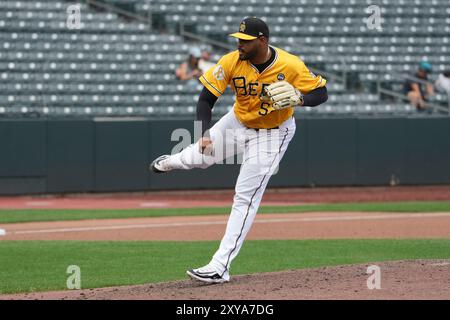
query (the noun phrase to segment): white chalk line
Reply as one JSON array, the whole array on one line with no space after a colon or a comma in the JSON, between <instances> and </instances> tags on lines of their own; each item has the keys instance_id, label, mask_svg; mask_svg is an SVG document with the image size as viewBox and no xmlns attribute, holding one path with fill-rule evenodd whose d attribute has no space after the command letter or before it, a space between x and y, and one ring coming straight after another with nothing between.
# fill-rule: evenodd
<instances>
[{"instance_id":1,"label":"white chalk line","mask_svg":"<svg viewBox=\"0 0 450 320\"><path fill-rule=\"evenodd\" d=\"M152 208L153 207L164 208L162 207L167 207L170 205L166 202L143 202L139 204L141 208L142 207L146 208L148 207Z\"/></svg>"},{"instance_id":2,"label":"white chalk line","mask_svg":"<svg viewBox=\"0 0 450 320\"><path fill-rule=\"evenodd\" d=\"M31 202L26 202L25 205L28 206L52 206L53 204L52 202L44 201L29 201Z\"/></svg>"},{"instance_id":3,"label":"white chalk line","mask_svg":"<svg viewBox=\"0 0 450 320\"><path fill-rule=\"evenodd\" d=\"M160 208L167 207L170 205L166 202L157 202L148 201L144 202L140 202L139 205L141 207L156 207ZM25 206L40 207L49 207L54 205L54 203L53 202L45 201L30 201L25 203Z\"/></svg>"},{"instance_id":4,"label":"white chalk line","mask_svg":"<svg viewBox=\"0 0 450 320\"><path fill-rule=\"evenodd\" d=\"M450 266L450 262L444 262L440 263L433 263L429 265L433 266Z\"/></svg>"},{"instance_id":5,"label":"white chalk line","mask_svg":"<svg viewBox=\"0 0 450 320\"><path fill-rule=\"evenodd\" d=\"M141 224L122 225L112 226L78 227L68 228L43 229L39 230L21 230L10 232L9 234L23 235L27 234L54 233L79 232L104 231L111 230L137 229L154 228L182 227L193 226L225 225L227 220L220 221L209 221L187 222L165 223ZM375 215L353 216L314 217L302 218L273 218L267 219L261 218L254 221L255 224L277 223L294 222L315 222L338 221L376 220L402 219L421 218L450 217L450 213L419 213L415 214L391 214Z\"/></svg>"}]
</instances>

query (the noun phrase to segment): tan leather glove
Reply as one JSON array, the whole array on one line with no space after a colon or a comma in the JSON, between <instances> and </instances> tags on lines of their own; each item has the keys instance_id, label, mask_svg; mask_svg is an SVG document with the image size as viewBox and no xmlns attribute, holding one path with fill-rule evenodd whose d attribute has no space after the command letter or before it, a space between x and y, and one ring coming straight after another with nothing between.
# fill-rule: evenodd
<instances>
[{"instance_id":1,"label":"tan leather glove","mask_svg":"<svg viewBox=\"0 0 450 320\"><path fill-rule=\"evenodd\" d=\"M281 109L298 106L303 106L303 96L299 90L295 88L289 83L285 81L279 81L281 82L276 82L272 84L265 88L267 96L273 104L274 109L278 110Z\"/></svg>"}]
</instances>

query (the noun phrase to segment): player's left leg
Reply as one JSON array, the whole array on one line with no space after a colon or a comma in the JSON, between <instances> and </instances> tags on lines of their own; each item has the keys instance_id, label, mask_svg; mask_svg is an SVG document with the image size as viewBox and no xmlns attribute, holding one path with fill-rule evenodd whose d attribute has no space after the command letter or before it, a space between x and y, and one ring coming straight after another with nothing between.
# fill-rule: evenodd
<instances>
[{"instance_id":1,"label":"player's left leg","mask_svg":"<svg viewBox=\"0 0 450 320\"><path fill-rule=\"evenodd\" d=\"M218 121L210 130L210 138L212 141L213 154L204 154L200 152L199 142L194 143L185 148L180 152L170 155L163 155L154 160L150 166L151 170L158 173L170 171L175 169L188 170L196 168L206 169L212 165L221 162L225 159L239 153L241 143L238 141L241 134L245 128L237 119L232 109Z\"/></svg>"},{"instance_id":2,"label":"player's left leg","mask_svg":"<svg viewBox=\"0 0 450 320\"><path fill-rule=\"evenodd\" d=\"M291 118L281 125L279 130L272 130L268 131L262 130L256 132L250 128L247 132L247 138L243 162L236 185L235 192L234 201L225 234L222 240L219 248L208 265L202 268L191 270L193 273L197 270L204 271L207 278L209 272L220 276L207 282L221 282L229 280L229 271L230 265L233 260L238 254L246 236L250 229L260 204L264 191L271 176L278 170L278 166L289 144L295 133L295 120Z\"/></svg>"}]
</instances>

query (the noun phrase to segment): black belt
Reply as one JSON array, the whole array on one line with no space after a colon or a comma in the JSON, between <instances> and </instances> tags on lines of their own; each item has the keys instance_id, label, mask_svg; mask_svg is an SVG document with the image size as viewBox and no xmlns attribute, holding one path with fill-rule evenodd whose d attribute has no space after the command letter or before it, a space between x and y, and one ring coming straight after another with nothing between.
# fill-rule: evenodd
<instances>
[{"instance_id":1,"label":"black belt","mask_svg":"<svg viewBox=\"0 0 450 320\"><path fill-rule=\"evenodd\" d=\"M267 128L249 128L247 127L248 129L252 129L256 131L263 130L268 130L279 129L279 126L271 128L269 128L265 129ZM294 118L294 115L291 117Z\"/></svg>"},{"instance_id":2,"label":"black belt","mask_svg":"<svg viewBox=\"0 0 450 320\"><path fill-rule=\"evenodd\" d=\"M269 128L250 128L248 129L252 129L256 131L263 130L268 130L279 129L278 125L277 127Z\"/></svg>"}]
</instances>

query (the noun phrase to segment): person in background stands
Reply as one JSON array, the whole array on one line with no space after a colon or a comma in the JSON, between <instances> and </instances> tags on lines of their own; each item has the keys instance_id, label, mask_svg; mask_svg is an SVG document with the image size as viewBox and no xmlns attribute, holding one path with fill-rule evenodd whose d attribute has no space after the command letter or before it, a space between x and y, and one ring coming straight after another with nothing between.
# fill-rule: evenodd
<instances>
[{"instance_id":1,"label":"person in background stands","mask_svg":"<svg viewBox=\"0 0 450 320\"><path fill-rule=\"evenodd\" d=\"M450 96L450 70L447 70L440 74L439 74L438 78L435 83L435 85L437 89L445 92Z\"/></svg>"},{"instance_id":2,"label":"person in background stands","mask_svg":"<svg viewBox=\"0 0 450 320\"><path fill-rule=\"evenodd\" d=\"M176 73L177 78L182 81L187 81L188 85L196 86L200 83L198 79L203 73L199 66L199 61L201 57L201 53L200 48L194 47L189 50L189 55L187 61L184 62L177 68Z\"/></svg>"},{"instance_id":3,"label":"person in background stands","mask_svg":"<svg viewBox=\"0 0 450 320\"><path fill-rule=\"evenodd\" d=\"M210 52L206 49L203 49L201 53L201 57L199 61L198 65L202 72L203 73L205 73L209 69L214 66L215 66L215 63L211 62L211 56Z\"/></svg>"},{"instance_id":4,"label":"person in background stands","mask_svg":"<svg viewBox=\"0 0 450 320\"><path fill-rule=\"evenodd\" d=\"M417 111L422 112L427 110L426 102L427 102L430 96L434 95L434 89L431 83L426 84L413 78L417 78L422 80L427 81L429 73L433 70L431 64L425 61L422 61L419 66L418 70L412 78L408 78L405 82L404 87L404 94L407 95L409 102L415 107Z\"/></svg>"}]
</instances>

